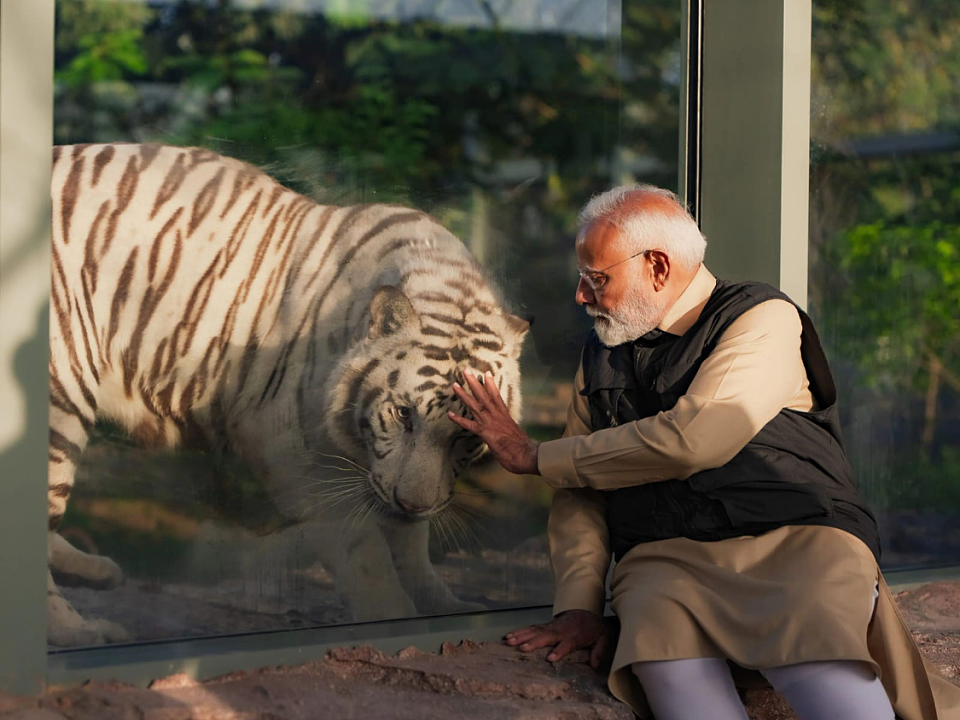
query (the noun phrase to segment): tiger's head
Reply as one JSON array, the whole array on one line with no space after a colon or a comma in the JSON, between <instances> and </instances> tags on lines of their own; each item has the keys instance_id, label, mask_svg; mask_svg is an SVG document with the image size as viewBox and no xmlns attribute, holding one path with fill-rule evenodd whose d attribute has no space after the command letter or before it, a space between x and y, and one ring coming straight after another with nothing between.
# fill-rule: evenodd
<instances>
[{"instance_id":1,"label":"tiger's head","mask_svg":"<svg viewBox=\"0 0 960 720\"><path fill-rule=\"evenodd\" d=\"M478 375L490 370L513 418L519 419L521 405L519 363L520 349L531 323L487 304L457 311L458 317L432 312L418 313L410 299L395 286L379 287L369 306L369 323L328 380L326 433L351 460L365 468L369 490L386 511L419 519L431 517L446 508L453 498L455 478L487 449L480 439L448 420L447 410L469 416L469 412L451 390L454 380L463 384L463 370L471 369Z\"/></svg>"}]
</instances>

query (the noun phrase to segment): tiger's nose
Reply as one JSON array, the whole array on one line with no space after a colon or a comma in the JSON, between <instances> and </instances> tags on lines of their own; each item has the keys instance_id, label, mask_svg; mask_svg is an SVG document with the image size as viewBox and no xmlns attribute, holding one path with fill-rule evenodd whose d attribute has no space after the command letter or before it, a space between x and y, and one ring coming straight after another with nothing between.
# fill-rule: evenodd
<instances>
[{"instance_id":1,"label":"tiger's nose","mask_svg":"<svg viewBox=\"0 0 960 720\"><path fill-rule=\"evenodd\" d=\"M426 505L422 505L412 501L406 500L400 497L397 491L395 489L394 498L395 502L406 512L412 515L416 515L424 513L430 510L432 506Z\"/></svg>"}]
</instances>

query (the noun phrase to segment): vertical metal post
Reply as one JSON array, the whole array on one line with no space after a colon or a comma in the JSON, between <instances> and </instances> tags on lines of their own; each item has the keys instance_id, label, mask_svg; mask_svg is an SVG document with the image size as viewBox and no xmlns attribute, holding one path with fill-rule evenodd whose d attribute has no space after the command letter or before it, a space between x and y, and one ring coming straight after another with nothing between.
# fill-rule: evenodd
<instances>
[{"instance_id":1,"label":"vertical metal post","mask_svg":"<svg viewBox=\"0 0 960 720\"><path fill-rule=\"evenodd\" d=\"M681 69L678 170L679 175L678 194L687 204L692 215L699 220L700 200L701 103L702 51L702 0L681 0Z\"/></svg>"},{"instance_id":2,"label":"vertical metal post","mask_svg":"<svg viewBox=\"0 0 960 720\"><path fill-rule=\"evenodd\" d=\"M732 280L746 279L761 280L779 287L801 305L806 304L807 286L811 0L713 0L704 4L702 102L701 225L709 241L708 264L717 275Z\"/></svg>"},{"instance_id":3,"label":"vertical metal post","mask_svg":"<svg viewBox=\"0 0 960 720\"><path fill-rule=\"evenodd\" d=\"M46 469L48 374L48 343L50 184L52 129L54 0L4 0L0 6L0 408L0 558L0 691L23 694L39 693L46 677Z\"/></svg>"}]
</instances>

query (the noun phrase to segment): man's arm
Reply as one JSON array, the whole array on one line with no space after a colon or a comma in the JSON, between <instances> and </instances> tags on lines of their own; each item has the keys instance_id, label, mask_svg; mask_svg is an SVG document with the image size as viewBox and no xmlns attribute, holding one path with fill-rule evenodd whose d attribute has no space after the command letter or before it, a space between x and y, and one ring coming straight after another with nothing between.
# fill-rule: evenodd
<instances>
[{"instance_id":1,"label":"man's arm","mask_svg":"<svg viewBox=\"0 0 960 720\"><path fill-rule=\"evenodd\" d=\"M605 517L605 499L603 493L590 488L560 489L555 491L548 521L548 536L555 583L554 616L569 610L587 610L602 616L605 599L605 581L610 562L609 535ZM582 366L575 376L573 397L568 410L563 438L588 436L591 432L588 404L580 392L583 387Z\"/></svg>"},{"instance_id":2,"label":"man's arm","mask_svg":"<svg viewBox=\"0 0 960 720\"><path fill-rule=\"evenodd\" d=\"M706 358L688 390L671 410L618 427L598 431L588 436L564 438L539 444L538 466L547 483L558 488L590 487L605 490L674 478L683 479L701 470L721 466L733 458L762 427L784 408L810 395L800 353L801 324L795 307L783 300L772 300L756 306L734 321L721 337L714 351Z\"/></svg>"},{"instance_id":3,"label":"man's arm","mask_svg":"<svg viewBox=\"0 0 960 720\"><path fill-rule=\"evenodd\" d=\"M611 558L605 514L603 493L590 488L557 489L554 494L548 522L548 534L555 585L553 620L543 625L520 629L505 636L507 643L525 652L552 645L548 660L556 660L581 647L591 647L591 665L598 666L609 643L602 618L606 592L605 581ZM573 401L568 409L566 426L563 437L582 436L590 433L589 414L585 399L578 393L583 386L582 368L575 377Z\"/></svg>"}]
</instances>

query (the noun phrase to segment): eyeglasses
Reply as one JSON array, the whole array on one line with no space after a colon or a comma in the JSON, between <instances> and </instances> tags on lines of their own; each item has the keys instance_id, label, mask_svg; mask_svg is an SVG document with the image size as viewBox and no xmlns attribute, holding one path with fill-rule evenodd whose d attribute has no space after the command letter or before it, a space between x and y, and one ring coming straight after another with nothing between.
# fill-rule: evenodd
<instances>
[{"instance_id":1,"label":"eyeglasses","mask_svg":"<svg viewBox=\"0 0 960 720\"><path fill-rule=\"evenodd\" d=\"M610 269L641 255L646 255L654 251L649 249L637 253L612 264L600 270L582 270L578 269L580 279L586 283L594 293L601 293L609 278L605 273Z\"/></svg>"}]
</instances>

